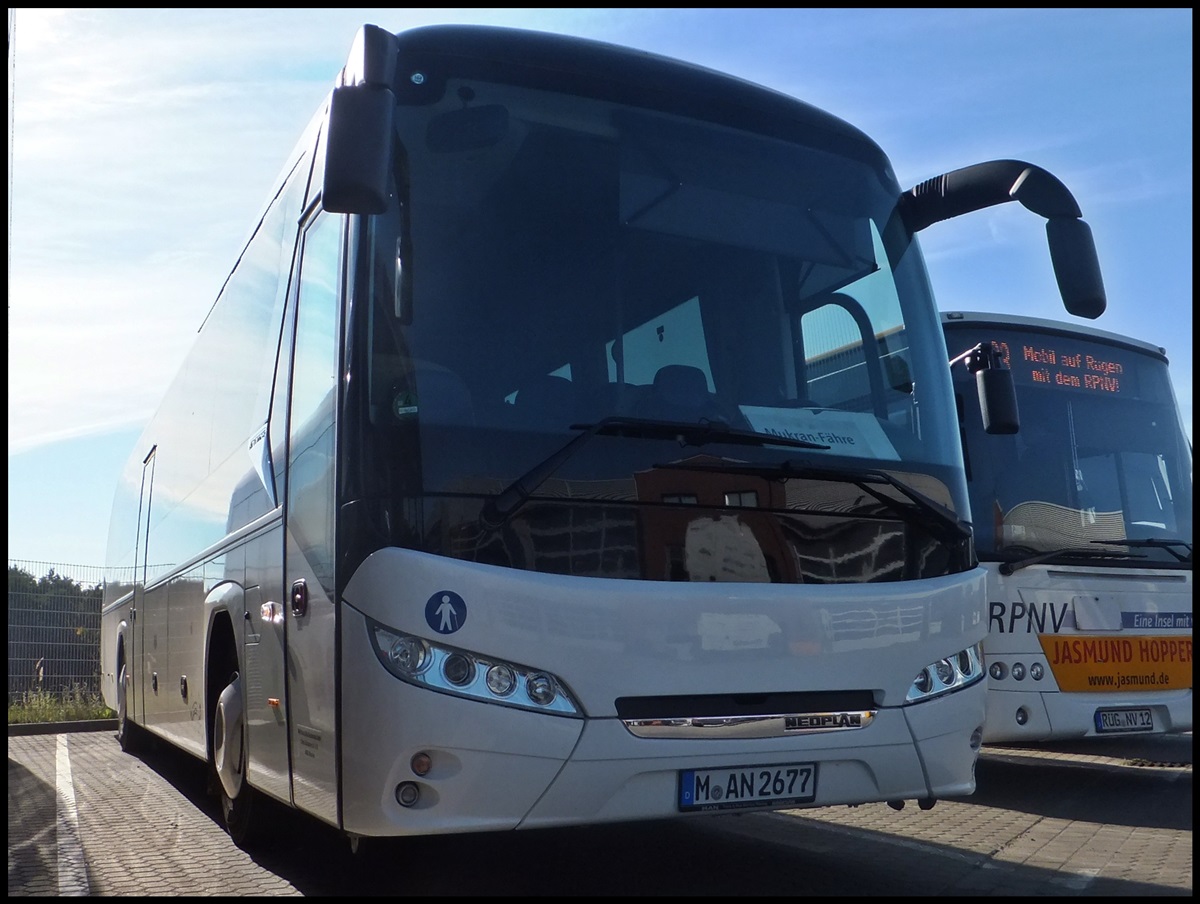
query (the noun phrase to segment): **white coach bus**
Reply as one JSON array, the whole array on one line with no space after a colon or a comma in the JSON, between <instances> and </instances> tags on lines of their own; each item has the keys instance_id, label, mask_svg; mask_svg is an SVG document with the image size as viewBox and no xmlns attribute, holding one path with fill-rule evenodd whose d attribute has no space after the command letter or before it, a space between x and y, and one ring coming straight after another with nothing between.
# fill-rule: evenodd
<instances>
[{"instance_id":1,"label":"white coach bus","mask_svg":"<svg viewBox=\"0 0 1200 904\"><path fill-rule=\"evenodd\" d=\"M988 633L984 654L990 672L985 742L1037 742L1131 733L1171 733L1192 731L1192 451L1179 414L1164 349L1087 326L999 314L949 312L942 315L950 355L957 356L982 343L991 343L1012 371L1019 413L1020 431L1010 435L986 434L977 407L965 402L975 391L966 369L955 368L957 391L963 399L963 445L977 552L988 573Z\"/></svg>"},{"instance_id":2,"label":"white coach bus","mask_svg":"<svg viewBox=\"0 0 1200 904\"><path fill-rule=\"evenodd\" d=\"M558 35L471 26L430 26L396 34L365 25L331 93L296 146L182 366L119 479L112 518L102 634L103 685L127 750L153 736L207 761L234 842L251 846L282 805L312 815L351 838L534 828L765 808L917 802L971 793L984 719L985 574L975 554L946 345L915 233L938 221L1013 199L1043 217L1066 309L1094 318L1106 304L1090 231L1062 182L1038 167L1005 159L959 169L903 193L882 150L855 128L802 102L736 78L643 52ZM861 380L826 380L814 398L807 365L837 349L858 359ZM907 330L906 352L886 348L895 329Z\"/></svg>"}]
</instances>

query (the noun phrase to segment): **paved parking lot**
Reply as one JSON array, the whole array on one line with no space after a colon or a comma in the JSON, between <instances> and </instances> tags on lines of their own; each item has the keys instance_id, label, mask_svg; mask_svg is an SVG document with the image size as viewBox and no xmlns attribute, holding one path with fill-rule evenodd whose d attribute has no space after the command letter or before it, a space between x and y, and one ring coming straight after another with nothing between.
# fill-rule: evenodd
<instances>
[{"instance_id":1,"label":"paved parking lot","mask_svg":"<svg viewBox=\"0 0 1200 904\"><path fill-rule=\"evenodd\" d=\"M929 812L910 806L897 813L883 804L593 828L386 842L374 857L356 857L333 830L295 814L282 821L278 845L252 856L234 847L221 827L216 802L203 794L203 769L188 756L165 750L135 758L121 752L110 729L9 736L9 896L207 895L302 896L342 894L527 895L943 895L1178 896L1192 895L1192 738L1121 738L1036 748L986 747L978 765L978 790L969 798L941 801Z\"/></svg>"}]
</instances>

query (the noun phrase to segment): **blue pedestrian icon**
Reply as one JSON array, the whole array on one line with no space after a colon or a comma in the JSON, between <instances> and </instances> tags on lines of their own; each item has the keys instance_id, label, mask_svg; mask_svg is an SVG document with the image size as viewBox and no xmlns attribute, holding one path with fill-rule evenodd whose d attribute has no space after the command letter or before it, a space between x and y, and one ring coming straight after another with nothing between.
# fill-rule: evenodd
<instances>
[{"instance_id":1,"label":"blue pedestrian icon","mask_svg":"<svg viewBox=\"0 0 1200 904\"><path fill-rule=\"evenodd\" d=\"M454 591L442 590L432 595L427 602L425 609L426 620L432 630L440 634L451 634L460 629L465 621L467 613L465 601Z\"/></svg>"}]
</instances>

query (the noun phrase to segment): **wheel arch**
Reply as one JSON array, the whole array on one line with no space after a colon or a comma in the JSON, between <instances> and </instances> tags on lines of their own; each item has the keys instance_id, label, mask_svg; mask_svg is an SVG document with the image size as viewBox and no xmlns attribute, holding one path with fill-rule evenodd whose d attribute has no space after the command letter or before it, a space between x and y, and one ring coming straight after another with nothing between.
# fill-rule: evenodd
<instances>
[{"instance_id":1,"label":"wheel arch","mask_svg":"<svg viewBox=\"0 0 1200 904\"><path fill-rule=\"evenodd\" d=\"M241 671L242 652L236 627L244 618L244 592L240 585L232 581L225 581L213 588L206 597L205 605L208 625L205 649L204 670L206 755L209 762L213 761L214 750L213 731L217 701L232 673Z\"/></svg>"}]
</instances>

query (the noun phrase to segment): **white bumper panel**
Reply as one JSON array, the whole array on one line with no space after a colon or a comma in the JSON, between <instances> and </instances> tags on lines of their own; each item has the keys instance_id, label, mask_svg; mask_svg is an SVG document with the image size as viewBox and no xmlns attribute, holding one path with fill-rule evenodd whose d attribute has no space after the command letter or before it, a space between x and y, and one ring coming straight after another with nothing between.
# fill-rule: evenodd
<instances>
[{"instance_id":1,"label":"white bumper panel","mask_svg":"<svg viewBox=\"0 0 1200 904\"><path fill-rule=\"evenodd\" d=\"M988 698L984 737L985 743L1037 742L1050 739L1061 740L1097 736L1093 717L1097 708L1151 708L1154 720L1154 731L1146 734L1177 733L1191 731L1193 726L1192 690L1184 690L1126 694L1118 698L1103 694L1001 691L993 689ZM1025 725L1018 724L1015 713L1023 707L1029 717Z\"/></svg>"}]
</instances>

